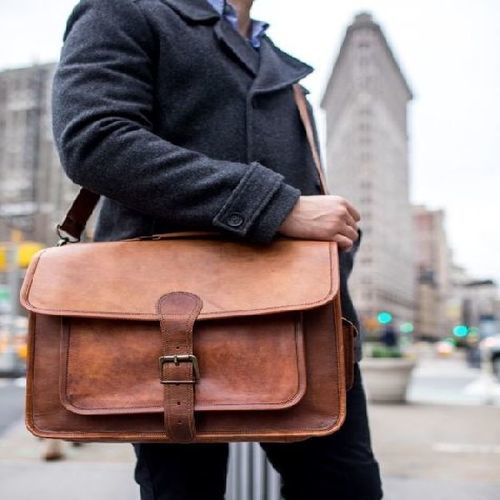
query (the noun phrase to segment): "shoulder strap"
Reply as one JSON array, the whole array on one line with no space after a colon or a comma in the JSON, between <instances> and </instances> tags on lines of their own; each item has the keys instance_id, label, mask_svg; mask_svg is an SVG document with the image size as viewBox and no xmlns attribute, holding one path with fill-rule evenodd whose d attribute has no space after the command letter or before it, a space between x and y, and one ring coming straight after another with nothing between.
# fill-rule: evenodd
<instances>
[{"instance_id":1,"label":"shoulder strap","mask_svg":"<svg viewBox=\"0 0 500 500\"><path fill-rule=\"evenodd\" d=\"M320 180L321 188L323 194L328 194L328 189L323 169L322 168L320 156L316 143L312 124L305 96L299 84L295 84L293 87L295 101L300 115L301 120L305 130L308 142L313 158L316 169Z\"/></svg>"},{"instance_id":2,"label":"shoulder strap","mask_svg":"<svg viewBox=\"0 0 500 500\"><path fill-rule=\"evenodd\" d=\"M62 223L57 226L57 231L60 238L59 243L61 245L70 242L75 242L79 241L87 223L99 200L100 195L92 192L85 188L81 188L69 209ZM313 128L305 96L299 84L294 84L293 88L295 101L305 130L308 142L319 178L323 194L328 194L327 186L321 164L319 152L315 141Z\"/></svg>"},{"instance_id":3,"label":"shoulder strap","mask_svg":"<svg viewBox=\"0 0 500 500\"><path fill-rule=\"evenodd\" d=\"M81 188L69 209L62 223L57 226L57 233L60 238L58 244L59 246L67 243L71 243L80 241L83 232L87 223L99 200L100 195L92 192L85 188Z\"/></svg>"}]
</instances>

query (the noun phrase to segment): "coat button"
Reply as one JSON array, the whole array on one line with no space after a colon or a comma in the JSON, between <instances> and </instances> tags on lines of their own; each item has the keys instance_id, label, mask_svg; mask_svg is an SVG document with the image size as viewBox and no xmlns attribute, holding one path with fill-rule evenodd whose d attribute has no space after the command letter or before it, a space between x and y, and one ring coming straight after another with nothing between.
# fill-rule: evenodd
<instances>
[{"instance_id":1,"label":"coat button","mask_svg":"<svg viewBox=\"0 0 500 500\"><path fill-rule=\"evenodd\" d=\"M236 213L232 213L227 219L227 224L231 227L235 228L239 227L243 224L244 220L244 218L240 215Z\"/></svg>"}]
</instances>

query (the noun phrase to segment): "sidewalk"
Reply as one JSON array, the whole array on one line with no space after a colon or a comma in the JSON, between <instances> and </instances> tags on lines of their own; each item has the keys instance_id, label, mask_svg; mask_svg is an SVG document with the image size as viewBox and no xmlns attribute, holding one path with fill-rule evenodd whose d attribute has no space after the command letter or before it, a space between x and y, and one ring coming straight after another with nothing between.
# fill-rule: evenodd
<instances>
[{"instance_id":1,"label":"sidewalk","mask_svg":"<svg viewBox=\"0 0 500 500\"><path fill-rule=\"evenodd\" d=\"M385 485L386 499L393 500L500 500L500 406L490 406L389 405L372 405L369 409L374 450L380 463Z\"/></svg>"},{"instance_id":2,"label":"sidewalk","mask_svg":"<svg viewBox=\"0 0 500 500\"><path fill-rule=\"evenodd\" d=\"M63 444L66 455L66 460L54 462L45 462L40 459L44 445L43 441L33 437L25 430L23 422L18 422L0 437L0 500L31 500L35 497L39 500L138 500L139 496L138 489L133 479L133 468L134 456L132 446L128 444L101 444L91 443L75 448L66 443Z\"/></svg>"},{"instance_id":3,"label":"sidewalk","mask_svg":"<svg viewBox=\"0 0 500 500\"><path fill-rule=\"evenodd\" d=\"M500 408L494 407L408 405L404 406L370 406L374 447L381 464L387 500L500 500ZM104 500L138 500L138 489L133 480L133 454L131 446L126 444L89 444L79 448L66 447L68 458L63 462L46 463L39 460L43 443L29 435L19 421L0 438L0 499L5 500Z\"/></svg>"}]
</instances>

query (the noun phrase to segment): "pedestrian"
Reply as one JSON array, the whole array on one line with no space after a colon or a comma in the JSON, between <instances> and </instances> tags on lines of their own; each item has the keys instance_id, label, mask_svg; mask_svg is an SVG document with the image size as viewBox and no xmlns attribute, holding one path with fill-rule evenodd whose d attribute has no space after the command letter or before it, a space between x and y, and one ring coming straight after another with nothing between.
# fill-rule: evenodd
<instances>
[{"instance_id":1,"label":"pedestrian","mask_svg":"<svg viewBox=\"0 0 500 500\"><path fill-rule=\"evenodd\" d=\"M181 230L214 230L262 245L268 244L278 235L299 238L336 241L341 249L341 289L344 315L357 322L346 284L357 246L359 213L353 205L339 196L320 195L320 184L291 88L313 69L277 48L266 34L267 24L251 19L252 0L81 0L70 16L53 88L53 129L62 164L71 180L104 197L94 236L97 241L114 240ZM281 475L283 496L289 500L358 499L374 500L382 497L378 466L371 449L365 397L357 363L354 386L347 395L347 420L337 434L290 444L267 443L261 444L272 464ZM143 500L220 500L224 498L228 452L228 444L147 444L134 444L137 460L135 475ZM357 361L361 356L358 342Z\"/></svg>"},{"instance_id":2,"label":"pedestrian","mask_svg":"<svg viewBox=\"0 0 500 500\"><path fill-rule=\"evenodd\" d=\"M381 337L381 341L384 346L391 348L398 348L399 340L396 331L392 325L387 325L383 330Z\"/></svg>"},{"instance_id":3,"label":"pedestrian","mask_svg":"<svg viewBox=\"0 0 500 500\"><path fill-rule=\"evenodd\" d=\"M63 441L56 439L52 439L48 440L43 440L44 445L42 453L42 459L46 461L55 461L62 460L66 458L66 456L63 450Z\"/></svg>"},{"instance_id":4,"label":"pedestrian","mask_svg":"<svg viewBox=\"0 0 500 500\"><path fill-rule=\"evenodd\" d=\"M42 440L44 444L41 457L45 461L54 461L65 460L67 456L66 457L64 442L58 439L49 439L47 440ZM78 448L82 446L82 443L78 442L71 442L71 447Z\"/></svg>"}]
</instances>

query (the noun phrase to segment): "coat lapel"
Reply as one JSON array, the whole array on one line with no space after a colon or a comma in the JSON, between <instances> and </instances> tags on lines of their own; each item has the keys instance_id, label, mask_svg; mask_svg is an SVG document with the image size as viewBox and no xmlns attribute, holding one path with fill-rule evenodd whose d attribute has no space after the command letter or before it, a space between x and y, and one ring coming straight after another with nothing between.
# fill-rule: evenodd
<instances>
[{"instance_id":1,"label":"coat lapel","mask_svg":"<svg viewBox=\"0 0 500 500\"><path fill-rule=\"evenodd\" d=\"M262 93L269 92L283 88L297 82L312 72L313 68L283 52L274 45L268 37L263 37L259 53L254 50L248 42L231 27L229 23L216 12L206 0L161 0L166 3L180 15L192 23L215 22L214 32L221 45L227 49L244 68L250 72L256 78L252 87L252 93Z\"/></svg>"},{"instance_id":2,"label":"coat lapel","mask_svg":"<svg viewBox=\"0 0 500 500\"><path fill-rule=\"evenodd\" d=\"M258 54L243 37L232 28L229 23L214 10L206 0L163 0L181 16L190 22L202 22L217 21L214 28L215 35L221 45L231 52L238 62L242 65L254 76L256 75L259 63L259 58Z\"/></svg>"},{"instance_id":3,"label":"coat lapel","mask_svg":"<svg viewBox=\"0 0 500 500\"><path fill-rule=\"evenodd\" d=\"M215 35L221 44L226 47L247 70L254 76L257 74L259 63L259 54L225 19L221 18L214 28Z\"/></svg>"},{"instance_id":4,"label":"coat lapel","mask_svg":"<svg viewBox=\"0 0 500 500\"><path fill-rule=\"evenodd\" d=\"M281 89L296 83L313 71L312 67L285 53L276 47L268 37L263 37L260 49L260 64L258 72L251 91L256 94L269 92Z\"/></svg>"},{"instance_id":5,"label":"coat lapel","mask_svg":"<svg viewBox=\"0 0 500 500\"><path fill-rule=\"evenodd\" d=\"M216 20L220 18L219 14L214 10L206 0L162 0L183 17L191 21L198 22L202 22L212 20Z\"/></svg>"}]
</instances>

